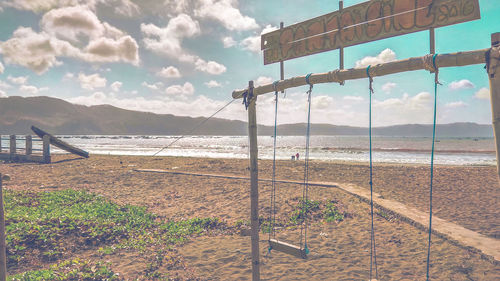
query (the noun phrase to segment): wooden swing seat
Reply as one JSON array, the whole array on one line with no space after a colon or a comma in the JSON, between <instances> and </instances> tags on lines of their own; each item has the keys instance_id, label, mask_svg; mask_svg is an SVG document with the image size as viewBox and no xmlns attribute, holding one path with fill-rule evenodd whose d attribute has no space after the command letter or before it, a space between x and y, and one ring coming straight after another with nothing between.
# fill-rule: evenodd
<instances>
[{"instance_id":1,"label":"wooden swing seat","mask_svg":"<svg viewBox=\"0 0 500 281\"><path fill-rule=\"evenodd\" d=\"M307 254L305 249L303 249L298 246L294 245L274 239L270 239L269 242L271 249L288 254L301 258L305 259L307 258Z\"/></svg>"}]
</instances>

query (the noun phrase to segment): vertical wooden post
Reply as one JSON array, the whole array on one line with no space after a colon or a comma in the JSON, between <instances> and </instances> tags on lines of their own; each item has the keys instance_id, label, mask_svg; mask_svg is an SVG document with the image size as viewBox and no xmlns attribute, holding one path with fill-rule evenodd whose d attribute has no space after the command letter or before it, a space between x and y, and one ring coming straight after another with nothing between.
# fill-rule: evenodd
<instances>
[{"instance_id":1,"label":"vertical wooden post","mask_svg":"<svg viewBox=\"0 0 500 281\"><path fill-rule=\"evenodd\" d=\"M15 158L16 150L16 135L10 135L10 152L9 150L10 155L10 159L12 162Z\"/></svg>"},{"instance_id":2,"label":"vertical wooden post","mask_svg":"<svg viewBox=\"0 0 500 281\"><path fill-rule=\"evenodd\" d=\"M32 153L32 136L30 135L26 135L25 138L25 149L26 155L31 155Z\"/></svg>"},{"instance_id":3,"label":"vertical wooden post","mask_svg":"<svg viewBox=\"0 0 500 281\"><path fill-rule=\"evenodd\" d=\"M0 281L6 281L7 272L6 263L6 251L5 230L5 224L4 211L3 200L2 179L2 175L0 172Z\"/></svg>"},{"instance_id":4,"label":"vertical wooden post","mask_svg":"<svg viewBox=\"0 0 500 281\"><path fill-rule=\"evenodd\" d=\"M256 105L257 96L253 94L254 82L249 80L248 95L248 125L249 135L250 157L250 195L251 203L250 201L251 209L251 241L252 263L252 280L256 281L260 280L259 243L259 227L258 204L258 155L257 132Z\"/></svg>"},{"instance_id":5,"label":"vertical wooden post","mask_svg":"<svg viewBox=\"0 0 500 281\"><path fill-rule=\"evenodd\" d=\"M339 49L340 60L339 69L343 70L344 68L344 49L345 48L341 47ZM339 11L340 13L343 9L343 1L341 0L339 2Z\"/></svg>"},{"instance_id":6,"label":"vertical wooden post","mask_svg":"<svg viewBox=\"0 0 500 281\"><path fill-rule=\"evenodd\" d=\"M43 138L43 163L45 163L47 164L51 162L50 149L50 136L48 135L44 135Z\"/></svg>"},{"instance_id":7,"label":"vertical wooden post","mask_svg":"<svg viewBox=\"0 0 500 281\"><path fill-rule=\"evenodd\" d=\"M2 152L2 135L0 135L0 152Z\"/></svg>"},{"instance_id":8,"label":"vertical wooden post","mask_svg":"<svg viewBox=\"0 0 500 281\"><path fill-rule=\"evenodd\" d=\"M500 56L500 33L495 33L491 35L491 42L492 48L487 62L488 69L488 73L490 85L490 95L492 110L492 123L494 131L495 140L496 146L497 166L497 170L500 181L500 116L500 62L499 64Z\"/></svg>"},{"instance_id":9,"label":"vertical wooden post","mask_svg":"<svg viewBox=\"0 0 500 281\"><path fill-rule=\"evenodd\" d=\"M284 80L284 62L282 61L280 61L280 80ZM284 27L284 23L282 22L280 22L280 29L283 29ZM284 93L285 92L284 88L281 92L282 93Z\"/></svg>"},{"instance_id":10,"label":"vertical wooden post","mask_svg":"<svg viewBox=\"0 0 500 281\"><path fill-rule=\"evenodd\" d=\"M430 28L429 30L430 42L430 54L435 54L435 30L434 28Z\"/></svg>"}]
</instances>

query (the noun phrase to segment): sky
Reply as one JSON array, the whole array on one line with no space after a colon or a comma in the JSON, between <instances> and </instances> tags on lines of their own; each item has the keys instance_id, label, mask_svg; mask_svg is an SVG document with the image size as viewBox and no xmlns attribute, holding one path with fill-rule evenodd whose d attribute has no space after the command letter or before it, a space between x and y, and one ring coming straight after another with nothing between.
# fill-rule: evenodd
<instances>
[{"instance_id":1,"label":"sky","mask_svg":"<svg viewBox=\"0 0 500 281\"><path fill-rule=\"evenodd\" d=\"M84 105L109 104L126 109L182 116L209 116L230 101L232 90L245 88L249 80L254 80L257 85L271 83L279 78L279 64L264 65L260 44L260 35L276 29L282 21L286 26L338 10L338 0L255 0L251 1L225 0L38 0L0 0L0 98L11 96L49 96ZM432 122L433 88L434 76L425 71L414 71L374 78L373 126L380 126L413 123L427 124ZM483 65L441 69L438 99L438 123L473 122L484 124L491 123L488 79ZM311 122L368 127L368 83L367 79L349 80L342 86L334 83L314 86L312 104ZM482 19L436 29L436 53L447 53L490 48L490 34L500 31L500 3L496 0L479 0ZM429 33L425 31L345 48L345 68L351 68L420 56L429 53ZM339 69L339 51L334 50L284 62L285 78ZM307 122L307 86L287 90L285 95L279 96L278 124ZM269 125L274 123L274 94L260 95L257 104L258 123ZM216 116L222 118L247 121L247 115L241 101L236 101ZM363 0L345 0L344 8L363 2Z\"/></svg>"}]
</instances>

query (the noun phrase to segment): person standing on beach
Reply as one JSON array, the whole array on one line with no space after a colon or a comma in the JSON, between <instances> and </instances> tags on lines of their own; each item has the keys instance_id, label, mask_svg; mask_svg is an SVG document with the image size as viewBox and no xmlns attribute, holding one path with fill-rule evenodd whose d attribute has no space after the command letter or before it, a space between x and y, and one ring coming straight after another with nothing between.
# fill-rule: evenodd
<instances>
[{"instance_id":1,"label":"person standing on beach","mask_svg":"<svg viewBox=\"0 0 500 281\"><path fill-rule=\"evenodd\" d=\"M299 160L299 153L297 152L295 156L296 156L296 160Z\"/></svg>"}]
</instances>

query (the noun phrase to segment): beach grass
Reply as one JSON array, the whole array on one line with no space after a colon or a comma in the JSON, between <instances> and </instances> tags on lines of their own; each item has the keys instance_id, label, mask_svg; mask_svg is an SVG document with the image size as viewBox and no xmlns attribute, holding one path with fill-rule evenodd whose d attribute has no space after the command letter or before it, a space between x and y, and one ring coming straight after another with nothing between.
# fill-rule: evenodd
<instances>
[{"instance_id":1,"label":"beach grass","mask_svg":"<svg viewBox=\"0 0 500 281\"><path fill-rule=\"evenodd\" d=\"M185 241L190 237L218 229L224 229L224 224L216 218L196 218L180 221L173 221L161 218L147 211L146 207L127 205L121 206L106 199L102 196L82 190L67 189L58 191L44 192L6 190L5 195L7 256L9 265L19 265L34 257L46 262L53 262L69 256L81 249L99 247L98 252L103 255L111 254L117 249L134 249L144 251L149 247L154 246L156 252L166 251L169 247ZM73 271L92 275L96 270L105 274L111 274L104 265L89 265L88 261L72 260L54 265L50 269L18 275L11 280L39 280L35 276L42 276L40 280L73 280L65 279L59 276L69 276L66 271L68 267ZM87 267L94 268L88 273ZM84 280L102 280L98 278Z\"/></svg>"}]
</instances>

